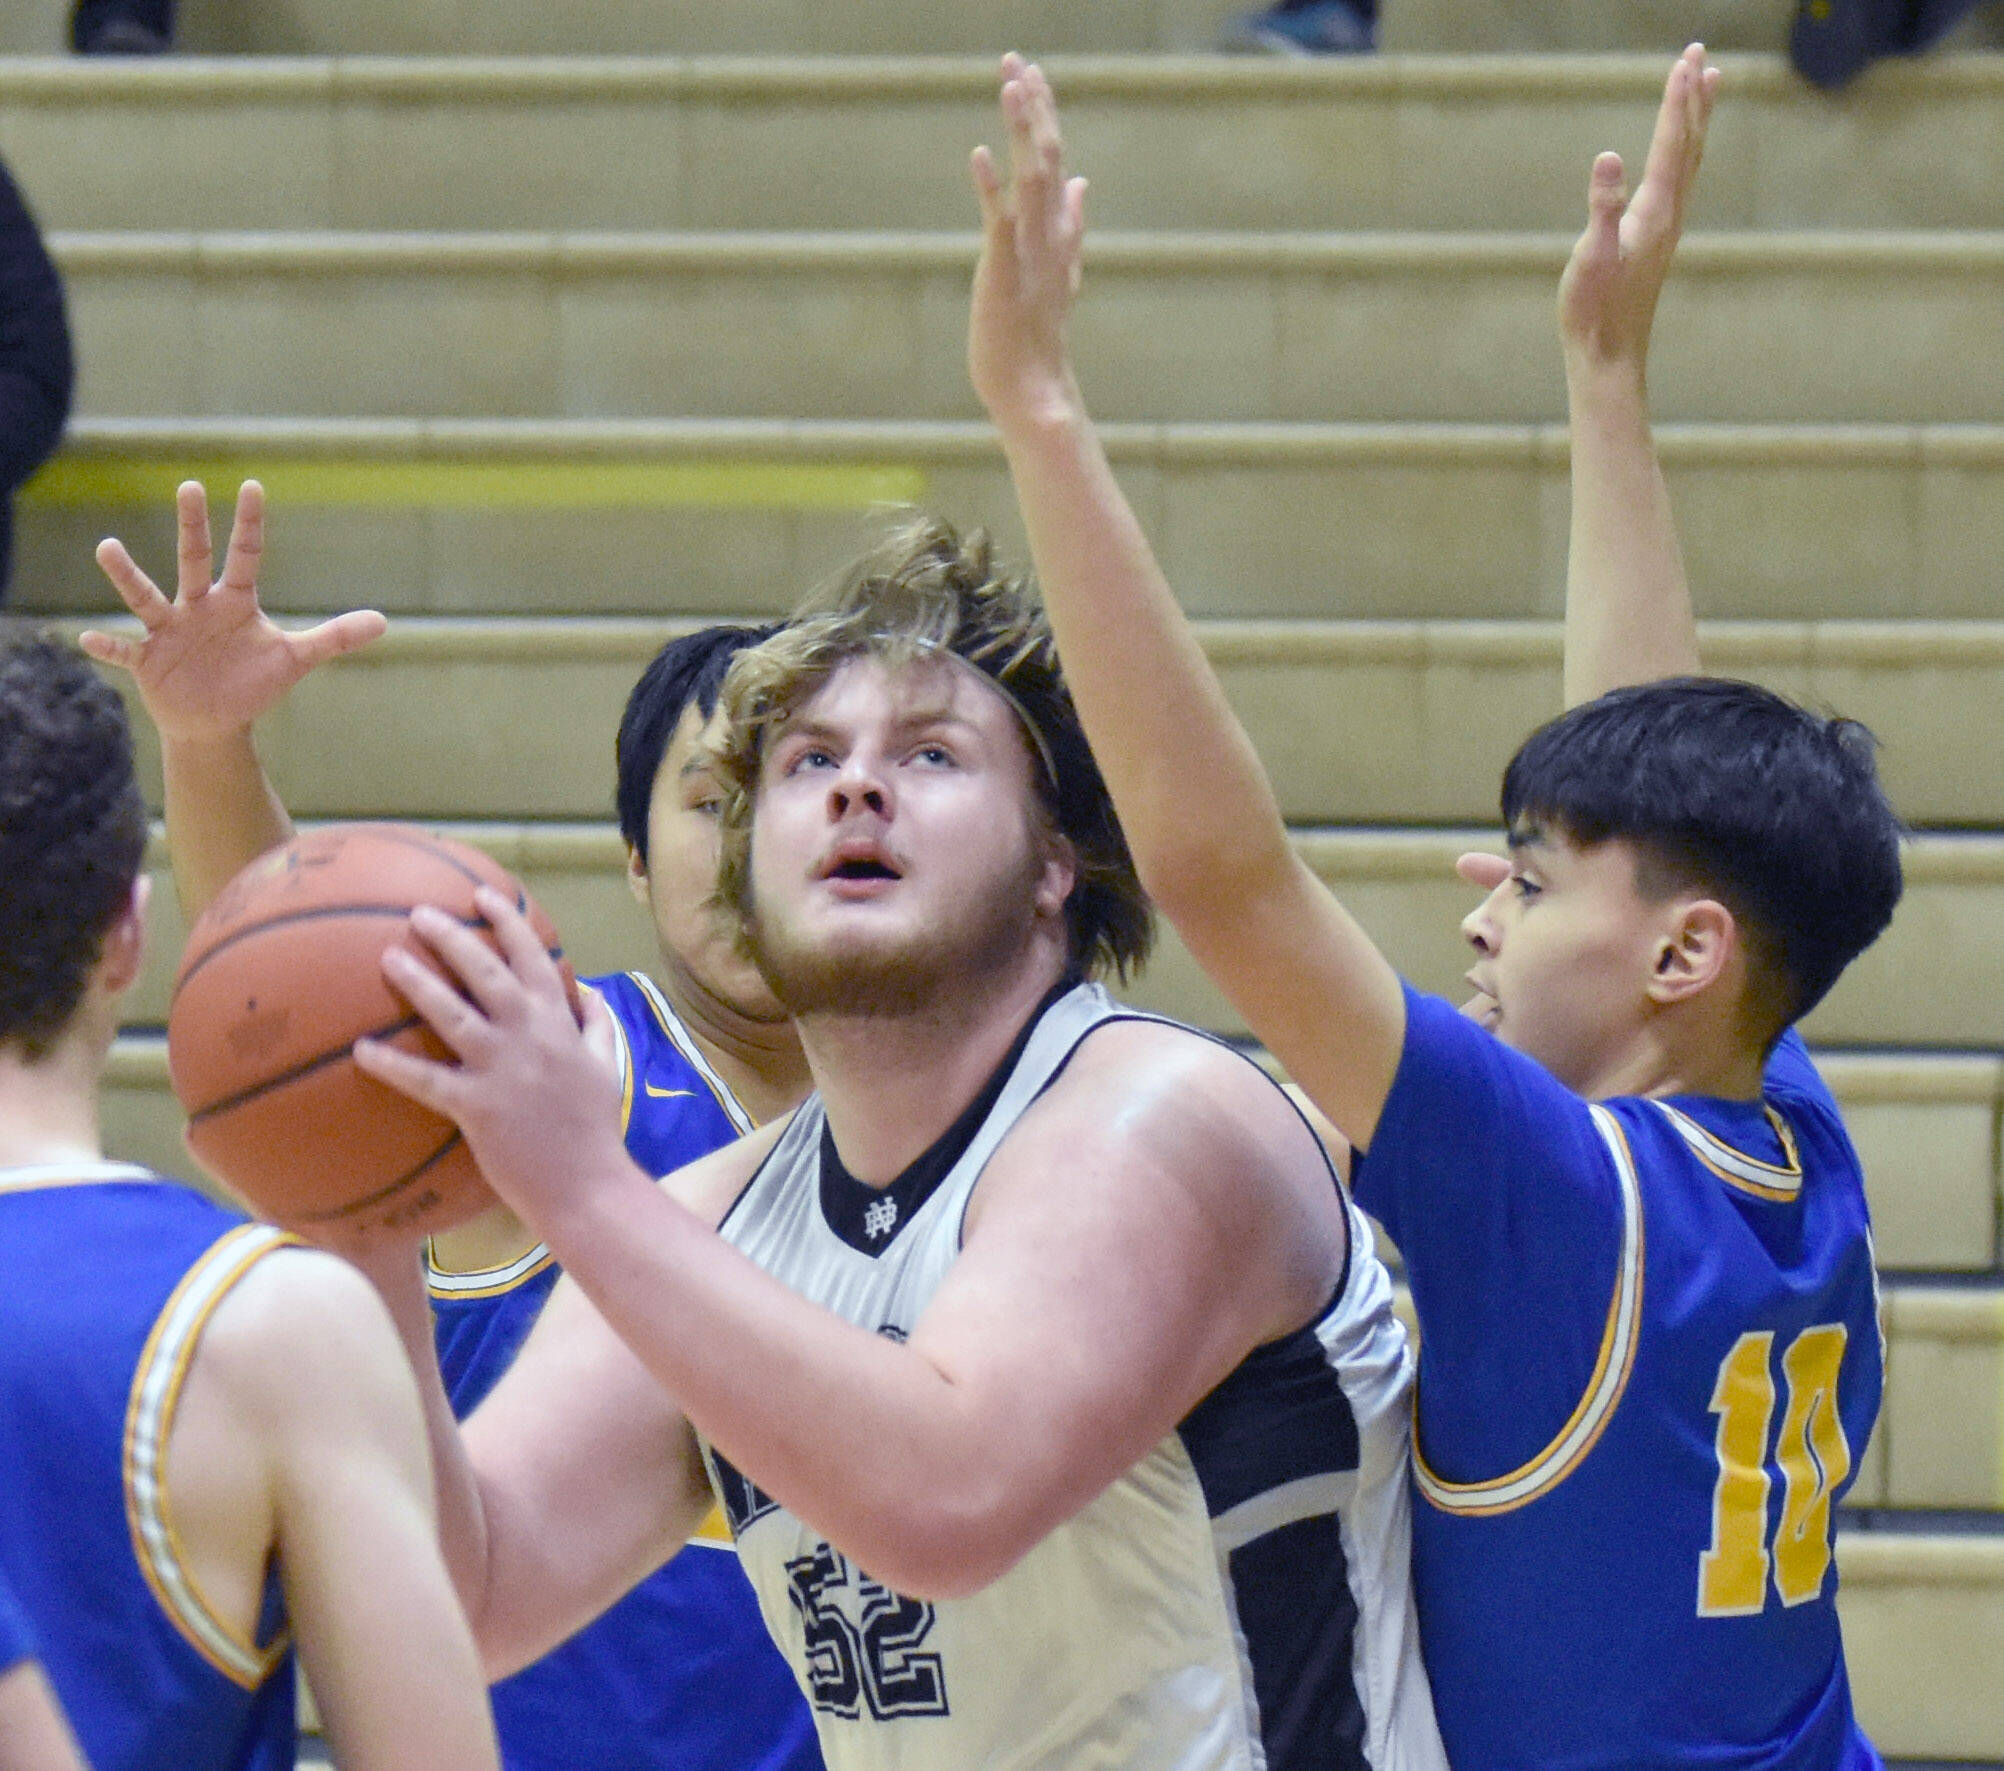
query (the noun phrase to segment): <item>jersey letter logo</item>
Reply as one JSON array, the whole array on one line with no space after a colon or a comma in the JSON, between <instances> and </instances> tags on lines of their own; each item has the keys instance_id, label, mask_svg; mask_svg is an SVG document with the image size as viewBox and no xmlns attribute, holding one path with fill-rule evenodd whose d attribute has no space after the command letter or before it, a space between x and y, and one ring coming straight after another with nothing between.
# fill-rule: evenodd
<instances>
[{"instance_id":1,"label":"jersey letter logo","mask_svg":"<svg viewBox=\"0 0 2004 1771\"><path fill-rule=\"evenodd\" d=\"M940 1654L917 1652L931 1632L937 1616L933 1605L897 1594L863 1574L830 1546L823 1543L813 1554L786 1563L790 1599L803 1621L811 1701L816 1708L847 1719L859 1719L866 1711L875 1720L950 1715Z\"/></svg>"},{"instance_id":2,"label":"jersey letter logo","mask_svg":"<svg viewBox=\"0 0 2004 1771\"><path fill-rule=\"evenodd\" d=\"M885 1196L871 1203L863 1212L862 1225L865 1234L874 1242L890 1234L896 1226L898 1218L898 1205L895 1198Z\"/></svg>"}]
</instances>

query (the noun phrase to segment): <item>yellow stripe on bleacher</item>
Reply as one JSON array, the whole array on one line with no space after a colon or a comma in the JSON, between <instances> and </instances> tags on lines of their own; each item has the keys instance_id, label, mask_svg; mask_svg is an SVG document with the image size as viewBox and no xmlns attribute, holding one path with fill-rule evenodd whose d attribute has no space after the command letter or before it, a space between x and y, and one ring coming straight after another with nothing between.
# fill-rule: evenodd
<instances>
[{"instance_id":1,"label":"yellow stripe on bleacher","mask_svg":"<svg viewBox=\"0 0 2004 1771\"><path fill-rule=\"evenodd\" d=\"M29 504L65 508L169 502L181 480L199 479L215 491L257 477L275 503L290 507L545 509L699 507L723 509L848 510L923 501L930 483L924 470L909 464L781 462L751 460L518 462L445 459L186 457L169 460L57 456L26 484L22 496Z\"/></svg>"}]
</instances>

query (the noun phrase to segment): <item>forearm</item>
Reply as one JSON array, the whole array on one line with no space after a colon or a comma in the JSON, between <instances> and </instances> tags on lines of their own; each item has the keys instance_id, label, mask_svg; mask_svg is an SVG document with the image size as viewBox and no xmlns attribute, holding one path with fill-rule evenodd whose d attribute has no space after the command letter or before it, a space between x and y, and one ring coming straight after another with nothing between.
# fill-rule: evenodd
<instances>
[{"instance_id":1,"label":"forearm","mask_svg":"<svg viewBox=\"0 0 2004 1771\"><path fill-rule=\"evenodd\" d=\"M291 820L259 762L249 729L215 740L180 740L163 737L162 748L166 826L172 869L183 912L190 921L200 914L235 874L260 855L288 841L294 832Z\"/></svg>"},{"instance_id":2,"label":"forearm","mask_svg":"<svg viewBox=\"0 0 2004 1771\"><path fill-rule=\"evenodd\" d=\"M480 1484L446 1393L436 1351L434 1319L419 1257L413 1248L371 1260L365 1268L387 1306L415 1378L423 1411L434 1489L439 1540L448 1573L485 1656L487 1644L481 1628L489 1590L489 1542L485 1504Z\"/></svg>"},{"instance_id":3,"label":"forearm","mask_svg":"<svg viewBox=\"0 0 2004 1771\"><path fill-rule=\"evenodd\" d=\"M1052 402L1039 414L1002 422L1002 438L1068 681L1145 883L1173 917L1200 903L1228 901L1246 878L1291 864L1287 833L1262 765L1149 547L1080 402L1071 398Z\"/></svg>"},{"instance_id":4,"label":"forearm","mask_svg":"<svg viewBox=\"0 0 2004 1771\"><path fill-rule=\"evenodd\" d=\"M1572 503L1564 639L1564 701L1569 708L1619 687L1696 673L1700 667L1691 597L1664 480L1649 423L1643 374L1639 365L1583 361L1575 355L1568 363Z\"/></svg>"},{"instance_id":5,"label":"forearm","mask_svg":"<svg viewBox=\"0 0 2004 1771\"><path fill-rule=\"evenodd\" d=\"M840 1321L757 1267L638 1172L578 1189L579 1206L541 1228L571 1277L697 1429L745 1476L875 1577L915 1597L951 1596L995 1577L1039 1534L1029 1520L1040 1499L1012 1480L1005 1431L920 1350Z\"/></svg>"}]
</instances>

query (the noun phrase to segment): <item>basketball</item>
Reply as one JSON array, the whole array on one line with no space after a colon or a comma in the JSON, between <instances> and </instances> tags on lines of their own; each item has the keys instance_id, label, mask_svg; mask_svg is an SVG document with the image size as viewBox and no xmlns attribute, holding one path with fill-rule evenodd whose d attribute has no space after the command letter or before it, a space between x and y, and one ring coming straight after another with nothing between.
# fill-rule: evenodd
<instances>
[{"instance_id":1,"label":"basketball","mask_svg":"<svg viewBox=\"0 0 2004 1771\"><path fill-rule=\"evenodd\" d=\"M169 1009L168 1052L172 1086L188 1118L187 1145L201 1163L264 1218L317 1241L352 1251L450 1228L495 1202L457 1126L358 1070L351 1058L352 1042L365 1035L442 1060L451 1055L382 976L380 956L394 942L437 965L406 926L410 909L426 903L484 931L472 894L485 883L513 899L561 966L576 1005L576 986L549 919L505 869L480 851L405 824L367 823L321 827L260 858L229 883L190 930Z\"/></svg>"}]
</instances>

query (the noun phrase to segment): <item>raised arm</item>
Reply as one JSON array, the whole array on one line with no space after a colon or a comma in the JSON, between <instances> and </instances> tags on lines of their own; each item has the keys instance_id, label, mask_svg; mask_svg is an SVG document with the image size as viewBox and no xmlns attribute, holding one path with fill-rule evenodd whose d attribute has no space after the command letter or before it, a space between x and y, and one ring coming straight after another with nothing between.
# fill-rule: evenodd
<instances>
[{"instance_id":1,"label":"raised arm","mask_svg":"<svg viewBox=\"0 0 2004 1771\"><path fill-rule=\"evenodd\" d=\"M1699 663L1690 592L1647 412L1646 363L1655 309L1675 251L1699 165L1719 75L1694 44L1672 66L1640 187L1629 201L1620 156L1603 152L1591 170L1588 225L1575 246L1560 286L1559 307L1571 426L1571 521L1565 626L1564 697L1571 707L1619 686L1697 672Z\"/></svg>"},{"instance_id":2,"label":"raised arm","mask_svg":"<svg viewBox=\"0 0 2004 1771\"><path fill-rule=\"evenodd\" d=\"M38 1665L30 1658L0 1666L0 1771L86 1771L80 1753L56 1699Z\"/></svg>"},{"instance_id":3,"label":"raised arm","mask_svg":"<svg viewBox=\"0 0 2004 1771\"><path fill-rule=\"evenodd\" d=\"M1065 323L1080 279L1084 181L1065 179L1055 107L1041 71L1011 56L1004 64L1003 104L1013 165L1007 182L985 148L973 158L985 237L973 298L969 364L975 386L1001 434L1069 683L1146 884L1195 957L1320 1108L1355 1143L1366 1144L1396 1069L1405 1021L1399 979L1360 928L1296 854L1262 765L1171 592L1115 479L1081 400L1065 346Z\"/></svg>"},{"instance_id":4,"label":"raised arm","mask_svg":"<svg viewBox=\"0 0 2004 1771\"><path fill-rule=\"evenodd\" d=\"M176 888L185 914L191 922L238 870L292 834L291 821L261 767L253 741L253 723L277 705L296 682L321 663L372 642L387 626L381 614L367 610L353 611L294 634L277 627L258 605L257 580L263 551L264 495L256 480L242 485L221 579L211 585L212 547L205 489L191 480L178 490L178 592L170 602L116 538L101 542L96 559L145 631L139 638L93 630L79 636L83 649L97 661L130 672L161 738L168 838Z\"/></svg>"}]
</instances>

